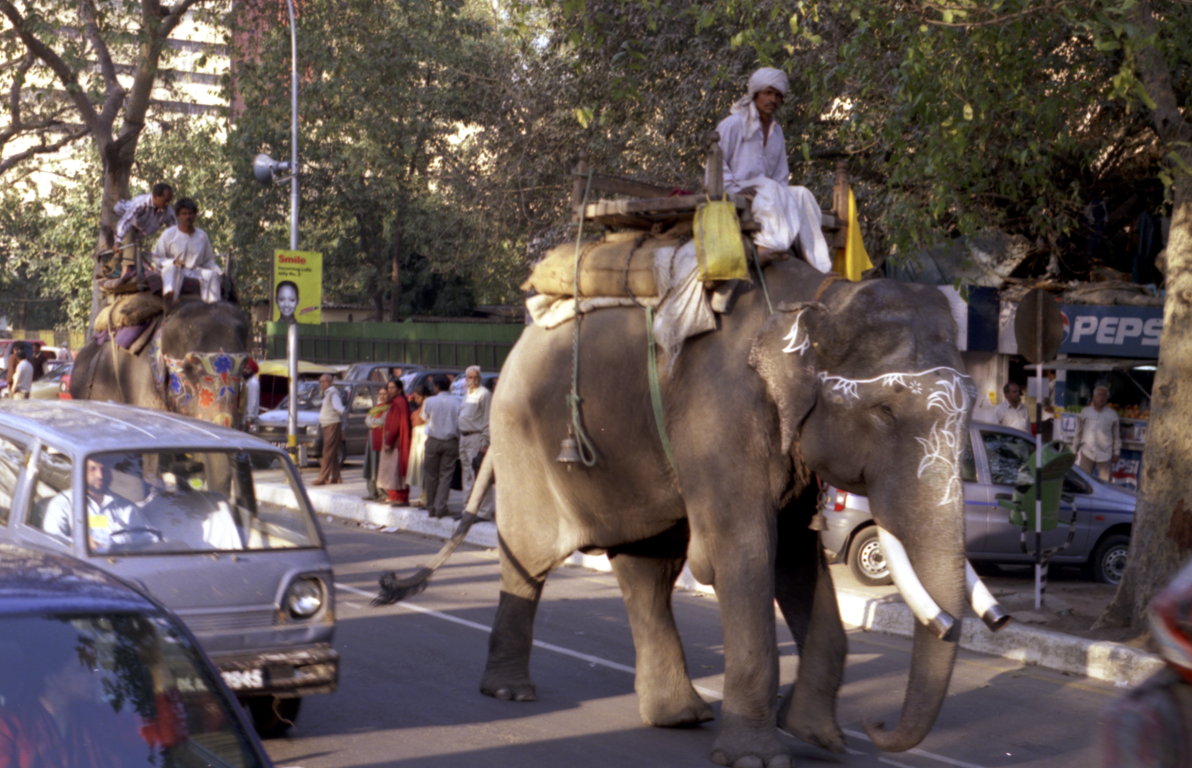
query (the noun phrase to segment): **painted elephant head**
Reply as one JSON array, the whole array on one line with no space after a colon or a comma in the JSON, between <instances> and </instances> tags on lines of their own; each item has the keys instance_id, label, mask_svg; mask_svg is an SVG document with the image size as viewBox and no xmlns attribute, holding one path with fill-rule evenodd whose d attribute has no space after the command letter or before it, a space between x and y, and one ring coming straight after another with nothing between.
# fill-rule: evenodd
<instances>
[{"instance_id":1,"label":"painted elephant head","mask_svg":"<svg viewBox=\"0 0 1192 768\"><path fill-rule=\"evenodd\" d=\"M76 361L71 384L71 396L82 399L102 399L167 410L227 426L239 427L239 398L248 343L248 318L237 305L225 302L184 301L163 317L148 343L134 344L135 354L112 343L90 344L81 351Z\"/></svg>"},{"instance_id":2,"label":"painted elephant head","mask_svg":"<svg viewBox=\"0 0 1192 768\"><path fill-rule=\"evenodd\" d=\"M955 344L956 332L945 298L933 288L880 281L838 285L825 292L823 301L784 307L770 317L754 341L750 362L764 380L767 393L778 411L781 449L832 485L867 495L897 585L918 619L912 665L900 723L890 731L879 725L866 726L875 744L883 750L903 751L921 740L934 722L946 693L955 657L960 615L965 603L966 570L962 487L959 469L975 388L963 369Z\"/></svg>"}]
</instances>

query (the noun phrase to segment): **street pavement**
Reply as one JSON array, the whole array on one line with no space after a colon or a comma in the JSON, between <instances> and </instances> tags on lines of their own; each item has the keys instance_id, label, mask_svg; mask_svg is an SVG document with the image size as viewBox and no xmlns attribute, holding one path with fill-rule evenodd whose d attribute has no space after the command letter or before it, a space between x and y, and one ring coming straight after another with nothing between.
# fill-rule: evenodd
<instances>
[{"instance_id":1,"label":"street pavement","mask_svg":"<svg viewBox=\"0 0 1192 768\"><path fill-rule=\"evenodd\" d=\"M1012 621L999 632L990 632L978 618L968 613L963 620L961 648L1078 676L1104 681L1123 687L1134 687L1164 666L1160 657L1124 644L1082 638ZM405 531L447 539L456 527L455 519L430 519L423 508L411 506L396 507L362 498L367 491L359 466L345 466L342 484L306 488L314 508L319 513L385 531ZM915 620L894 587L864 587L852 581L846 569L834 567L834 576L842 618L849 627L903 637L910 637ZM466 542L486 548L497 548L496 524L478 521L468 533ZM576 553L569 560L567 564L602 571L610 570L606 557ZM677 586L681 589L714 595L712 588L699 583L685 570ZM464 506L463 494L453 490L448 509L458 514ZM414 488L410 498L416 498L420 489ZM304 479L314 480L309 469Z\"/></svg>"}]
</instances>

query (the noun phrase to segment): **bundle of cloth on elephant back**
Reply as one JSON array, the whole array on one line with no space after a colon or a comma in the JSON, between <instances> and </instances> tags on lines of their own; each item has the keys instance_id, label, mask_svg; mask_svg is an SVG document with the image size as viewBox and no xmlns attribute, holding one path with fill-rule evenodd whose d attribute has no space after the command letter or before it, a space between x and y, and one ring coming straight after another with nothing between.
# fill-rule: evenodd
<instances>
[{"instance_id":1,"label":"bundle of cloth on elephant back","mask_svg":"<svg viewBox=\"0 0 1192 768\"><path fill-rule=\"evenodd\" d=\"M612 307L648 307L655 311L654 334L669 366L687 338L716 328L716 321L703 285L698 276L696 248L688 226L659 234L637 230L610 232L598 238L579 243L578 252L574 241L551 248L534 267L530 278L521 285L522 289L535 292L525 302L535 324L551 329L573 320L578 315ZM577 258L579 287L576 292Z\"/></svg>"},{"instance_id":2,"label":"bundle of cloth on elephant back","mask_svg":"<svg viewBox=\"0 0 1192 768\"><path fill-rule=\"evenodd\" d=\"M114 337L119 346L130 349L163 312L161 296L145 291L113 295L111 302L100 310L96 317L94 325L94 337L97 343L105 343L109 335Z\"/></svg>"}]
</instances>

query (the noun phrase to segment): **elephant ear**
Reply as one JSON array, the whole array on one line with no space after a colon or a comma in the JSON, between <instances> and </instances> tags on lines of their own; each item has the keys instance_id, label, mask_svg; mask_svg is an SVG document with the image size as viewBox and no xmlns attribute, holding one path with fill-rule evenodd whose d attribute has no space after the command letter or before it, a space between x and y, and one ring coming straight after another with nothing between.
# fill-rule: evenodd
<instances>
[{"instance_id":1,"label":"elephant ear","mask_svg":"<svg viewBox=\"0 0 1192 768\"><path fill-rule=\"evenodd\" d=\"M779 420L781 451L789 454L800 424L814 405L816 395L815 336L816 328L824 319L826 308L820 303L782 304L766 321L754 338L750 351L749 362L764 382L767 394L777 409Z\"/></svg>"}]
</instances>

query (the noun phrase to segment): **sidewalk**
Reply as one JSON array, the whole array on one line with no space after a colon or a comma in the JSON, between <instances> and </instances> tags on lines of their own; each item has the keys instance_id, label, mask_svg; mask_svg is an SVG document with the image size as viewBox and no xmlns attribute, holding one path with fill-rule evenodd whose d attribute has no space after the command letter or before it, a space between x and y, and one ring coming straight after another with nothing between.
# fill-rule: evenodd
<instances>
[{"instance_id":1,"label":"sidewalk","mask_svg":"<svg viewBox=\"0 0 1192 768\"><path fill-rule=\"evenodd\" d=\"M1064 673L1105 681L1123 687L1134 687L1164 666L1160 657L1120 643L1093 641L1012 621L998 633L989 632L978 618L966 613L960 643L964 649L1036 665ZM373 526L386 531L407 531L447 539L455 529L455 519L430 519L422 508L392 506L362 499L367 490L358 466L348 466L344 473L345 483L331 486L307 487L307 492L317 513ZM847 626L910 638L914 619L894 587L872 588L844 586L836 584L841 616ZM477 522L464 540L471 545L496 549L497 533L494 522ZM566 563L600 571L610 571L607 558L575 552ZM686 568L678 581L678 588L714 595L712 588L697 582ZM449 509L460 513L464 504L463 494L452 490ZM314 479L308 470L305 479Z\"/></svg>"}]
</instances>

